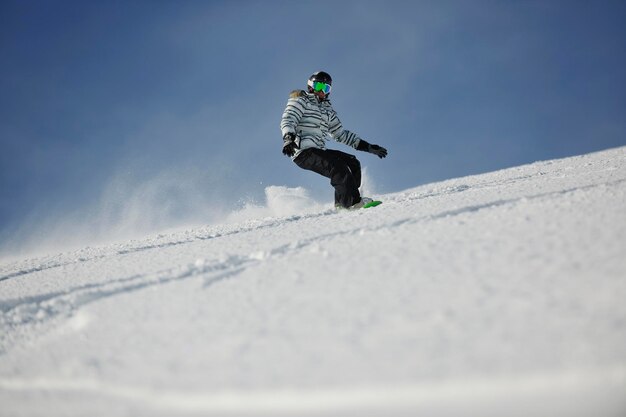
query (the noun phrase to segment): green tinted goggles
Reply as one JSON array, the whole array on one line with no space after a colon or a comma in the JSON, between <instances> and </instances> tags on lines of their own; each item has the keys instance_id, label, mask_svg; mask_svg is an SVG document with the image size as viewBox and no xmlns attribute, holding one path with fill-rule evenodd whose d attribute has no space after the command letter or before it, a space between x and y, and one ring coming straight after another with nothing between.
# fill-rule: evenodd
<instances>
[{"instance_id":1,"label":"green tinted goggles","mask_svg":"<svg viewBox=\"0 0 626 417\"><path fill-rule=\"evenodd\" d=\"M321 82L313 82L313 87L314 91L319 92L317 91L322 91L326 94L329 94L331 90L331 86L332 85Z\"/></svg>"}]
</instances>

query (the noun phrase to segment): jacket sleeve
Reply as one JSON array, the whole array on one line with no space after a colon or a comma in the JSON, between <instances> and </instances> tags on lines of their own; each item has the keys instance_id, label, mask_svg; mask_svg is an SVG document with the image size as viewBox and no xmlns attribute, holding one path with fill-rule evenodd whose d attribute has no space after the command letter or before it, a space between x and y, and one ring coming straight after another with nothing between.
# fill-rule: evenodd
<instances>
[{"instance_id":1,"label":"jacket sleeve","mask_svg":"<svg viewBox=\"0 0 626 417\"><path fill-rule=\"evenodd\" d=\"M330 117L329 130L332 136L337 142L342 143L355 149L357 148L361 139L358 135L350 131L343 128L342 124L337 115L335 111L333 110Z\"/></svg>"},{"instance_id":2,"label":"jacket sleeve","mask_svg":"<svg viewBox=\"0 0 626 417\"><path fill-rule=\"evenodd\" d=\"M294 90L291 94L281 119L280 127L283 138L286 133L296 133L296 127L303 116L305 110L303 102L301 98L303 92L299 90Z\"/></svg>"}]
</instances>

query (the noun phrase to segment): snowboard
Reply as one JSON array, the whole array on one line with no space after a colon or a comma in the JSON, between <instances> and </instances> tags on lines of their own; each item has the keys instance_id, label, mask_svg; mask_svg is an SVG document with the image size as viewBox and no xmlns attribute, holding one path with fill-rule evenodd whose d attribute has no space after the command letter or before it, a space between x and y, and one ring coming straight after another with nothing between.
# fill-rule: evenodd
<instances>
[{"instance_id":1,"label":"snowboard","mask_svg":"<svg viewBox=\"0 0 626 417\"><path fill-rule=\"evenodd\" d=\"M364 209L378 206L378 205L382 204L382 201L377 200L373 200L373 201L367 203L363 205L363 207Z\"/></svg>"},{"instance_id":2,"label":"snowboard","mask_svg":"<svg viewBox=\"0 0 626 417\"><path fill-rule=\"evenodd\" d=\"M339 205L336 205L335 208L338 211L348 210L349 211L359 210L359 209L375 207L383 203L382 202L378 200L374 200L364 204L363 206L357 207L352 206L354 207L345 208Z\"/></svg>"}]
</instances>

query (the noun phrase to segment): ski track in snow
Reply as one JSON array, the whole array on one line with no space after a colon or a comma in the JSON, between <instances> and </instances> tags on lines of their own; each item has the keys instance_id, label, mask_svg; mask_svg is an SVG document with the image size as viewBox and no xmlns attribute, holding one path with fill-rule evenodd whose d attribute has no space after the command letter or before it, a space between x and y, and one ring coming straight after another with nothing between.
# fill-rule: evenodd
<instances>
[{"instance_id":1,"label":"ski track in snow","mask_svg":"<svg viewBox=\"0 0 626 417\"><path fill-rule=\"evenodd\" d=\"M312 218L327 215L333 212L327 211L317 214L298 216L292 216L267 222L263 222L259 225L250 227L240 227L236 224L234 230L222 232L204 234L200 233L185 239L169 241L153 244L145 244L141 242L135 246L131 244L130 247L125 247L111 250L110 253L101 254L83 255L81 250L78 254L77 258L64 261L45 261L39 265L10 272L6 272L5 275L0 276L0 281L2 281L21 276L74 264L121 255L129 254L144 251L164 248L178 246L198 241L202 241L240 234L273 227L278 223L289 221L296 221L303 218ZM163 239L169 239L166 235Z\"/></svg>"},{"instance_id":2,"label":"ski track in snow","mask_svg":"<svg viewBox=\"0 0 626 417\"><path fill-rule=\"evenodd\" d=\"M0 265L0 288L16 280L36 282L39 276L52 270L112 259L122 261L124 257L204 242L216 241L303 223L311 235L268 245L262 250L222 254L149 272L109 276L97 282L85 282L50 291L10 298L0 297L0 360L15 348L28 346L72 317L79 317L79 310L86 305L153 287L158 288L184 280L198 279L203 290L248 271L267 261L297 258L315 246L339 238L357 237L365 233L400 230L408 225L425 224L488 210L495 210L535 202L547 202L600 189L610 193L620 193L626 181L623 175L615 177L609 174L623 172L626 148L605 152L614 155L607 168L601 153L561 160L541 162L522 167L447 181L381 197L383 206L362 212L338 213L331 209L314 213L256 220L229 225L212 226L130 242ZM483 415L499 415L510 410L493 398L507 398L512 401L532 402L550 387L568 397L579 391L593 392L591 403L581 406L580 402L559 400L551 403L560 415L581 415L602 406L603 395L611 395L606 415L620 415L614 411L626 410L624 401L616 403L614 398L626 385L626 361L613 369L592 369L571 373L559 373L536 376L531 374L512 380L470 378L426 384L406 383L394 387L372 386L303 390L272 390L252 392L227 391L208 394L86 379L0 377L0 390L17 393L40 392L88 393L106 396L133 403L143 403L147 408L186 413L242 415L337 415L365 415L373 409L395 410L397 415L413 415L411 411L417 408L436 410L435 415L445 415L451 401L484 411ZM459 199L434 211L425 210L420 204L430 200L444 200L467 193L488 196L485 200ZM544 188L529 193L523 185L544 179ZM517 186L527 191L522 194L507 194L507 190ZM498 191L504 195L486 194L489 190ZM136 415L150 415L142 408ZM551 410L538 407L542 414ZM603 179L599 182L595 178L601 174ZM576 176L581 180L571 185ZM326 222L336 229L325 227Z\"/></svg>"}]
</instances>

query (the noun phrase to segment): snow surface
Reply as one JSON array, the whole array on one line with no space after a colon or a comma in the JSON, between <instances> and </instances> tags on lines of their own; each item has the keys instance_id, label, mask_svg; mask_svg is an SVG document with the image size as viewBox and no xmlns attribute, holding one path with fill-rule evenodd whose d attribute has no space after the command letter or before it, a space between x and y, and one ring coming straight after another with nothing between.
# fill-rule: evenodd
<instances>
[{"instance_id":1,"label":"snow surface","mask_svg":"<svg viewBox=\"0 0 626 417\"><path fill-rule=\"evenodd\" d=\"M385 204L368 210L341 213L312 200L303 189L268 187L266 205L242 209L223 224L158 235L145 239L0 264L0 416L158 416L162 415L243 416L625 416L626 406L626 147L582 156L544 162L422 186L397 193L378 196Z\"/></svg>"}]
</instances>

